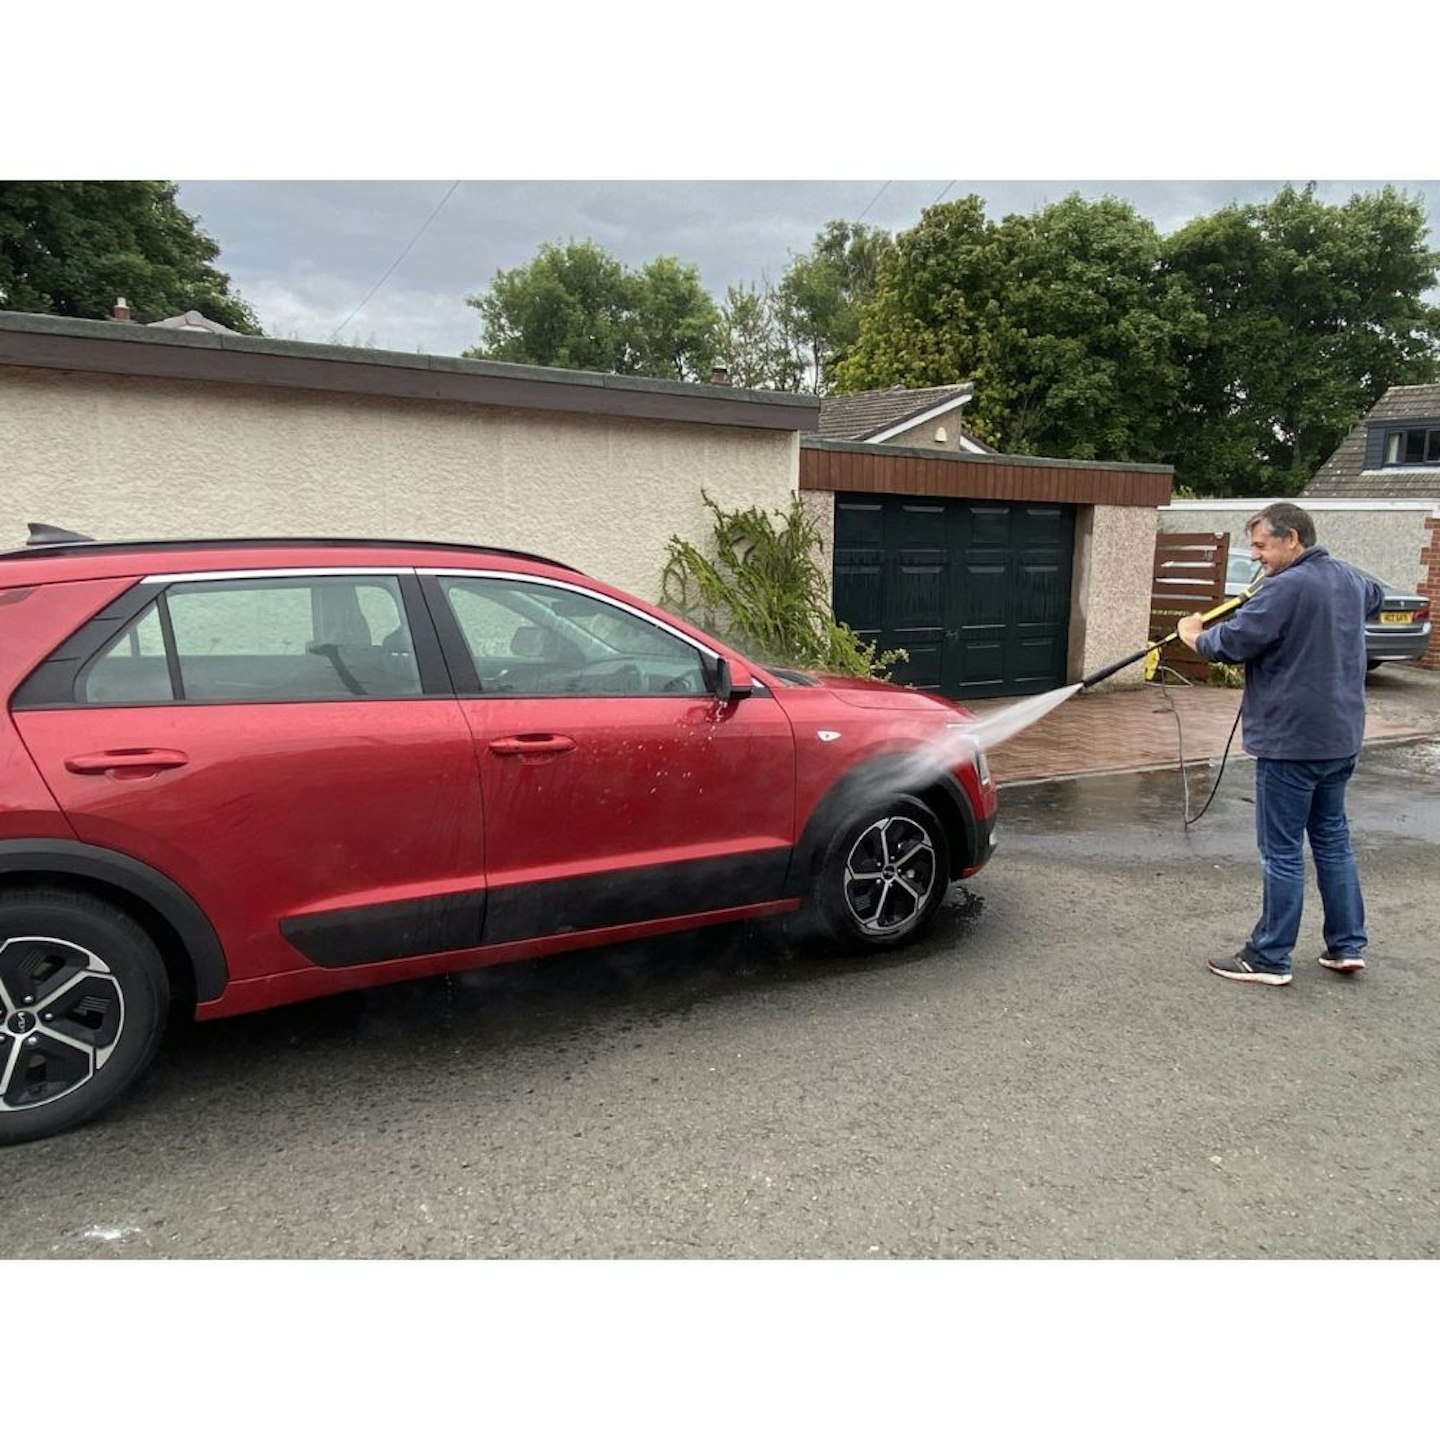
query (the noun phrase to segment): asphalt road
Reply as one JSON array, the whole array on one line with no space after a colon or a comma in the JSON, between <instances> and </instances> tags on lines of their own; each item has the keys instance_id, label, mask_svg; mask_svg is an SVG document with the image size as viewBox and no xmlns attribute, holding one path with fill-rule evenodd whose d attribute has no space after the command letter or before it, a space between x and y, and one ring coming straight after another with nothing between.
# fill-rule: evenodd
<instances>
[{"instance_id":1,"label":"asphalt road","mask_svg":"<svg viewBox=\"0 0 1440 1440\"><path fill-rule=\"evenodd\" d=\"M1176 771L1006 788L999 852L968 898L957 890L932 939L880 962L804 955L740 929L496 969L197 1027L171 1041L151 1074L112 1114L78 1132L0 1153L0 1257L1433 1257L1440 1253L1440 987L1435 980L1440 744L1369 749L1352 788L1351 813L1370 907L1371 969L1351 979L1320 971L1318 905L1311 889L1296 981L1285 990L1233 985L1205 973L1205 955L1231 953L1250 925L1258 891L1248 762L1233 763L1212 811L1186 835ZM1193 772L1193 804L1209 771Z\"/></svg>"}]
</instances>

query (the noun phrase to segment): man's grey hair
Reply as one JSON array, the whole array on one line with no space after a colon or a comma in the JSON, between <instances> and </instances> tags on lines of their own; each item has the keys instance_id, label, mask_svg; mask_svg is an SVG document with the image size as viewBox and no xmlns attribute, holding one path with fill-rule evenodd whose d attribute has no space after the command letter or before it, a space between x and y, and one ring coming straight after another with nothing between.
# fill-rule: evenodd
<instances>
[{"instance_id":1,"label":"man's grey hair","mask_svg":"<svg viewBox=\"0 0 1440 1440\"><path fill-rule=\"evenodd\" d=\"M1281 501L1269 504L1246 522L1245 530L1247 537L1255 527L1264 523L1273 538L1282 540L1291 534L1296 535L1303 547L1309 548L1316 544L1316 531L1314 521L1308 512L1294 503Z\"/></svg>"}]
</instances>

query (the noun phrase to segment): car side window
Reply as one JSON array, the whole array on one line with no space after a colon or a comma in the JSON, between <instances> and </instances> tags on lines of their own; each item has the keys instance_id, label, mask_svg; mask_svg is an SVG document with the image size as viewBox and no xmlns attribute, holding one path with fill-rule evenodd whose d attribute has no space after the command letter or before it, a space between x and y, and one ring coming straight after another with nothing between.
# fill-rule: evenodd
<instances>
[{"instance_id":1,"label":"car side window","mask_svg":"<svg viewBox=\"0 0 1440 1440\"><path fill-rule=\"evenodd\" d=\"M397 578L369 576L308 576L181 582L169 587L81 673L78 696L90 705L175 701L246 703L283 700L380 699L420 695L422 688Z\"/></svg>"},{"instance_id":2,"label":"car side window","mask_svg":"<svg viewBox=\"0 0 1440 1440\"><path fill-rule=\"evenodd\" d=\"M569 695L591 697L705 693L708 688L700 654L692 644L649 620L604 599L576 590L509 578L441 576L440 585L475 665L482 693L512 696Z\"/></svg>"}]
</instances>

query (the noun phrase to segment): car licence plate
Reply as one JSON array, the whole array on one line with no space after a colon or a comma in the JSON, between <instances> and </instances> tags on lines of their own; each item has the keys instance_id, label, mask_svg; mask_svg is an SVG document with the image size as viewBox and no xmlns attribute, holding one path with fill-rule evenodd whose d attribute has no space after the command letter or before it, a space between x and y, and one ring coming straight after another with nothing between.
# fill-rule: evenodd
<instances>
[{"instance_id":1,"label":"car licence plate","mask_svg":"<svg viewBox=\"0 0 1440 1440\"><path fill-rule=\"evenodd\" d=\"M1409 611L1380 612L1379 620L1383 624L1411 624L1413 617L1413 613Z\"/></svg>"}]
</instances>

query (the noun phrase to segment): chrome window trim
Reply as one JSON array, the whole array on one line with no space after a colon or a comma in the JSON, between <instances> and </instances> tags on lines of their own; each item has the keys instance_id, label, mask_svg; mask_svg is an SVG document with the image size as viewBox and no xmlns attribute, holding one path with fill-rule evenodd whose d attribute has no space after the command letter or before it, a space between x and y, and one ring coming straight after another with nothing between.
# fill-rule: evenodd
<instances>
[{"instance_id":1,"label":"chrome window trim","mask_svg":"<svg viewBox=\"0 0 1440 1440\"><path fill-rule=\"evenodd\" d=\"M164 573L148 575L137 583L167 585L182 583L264 579L303 579L363 576L397 577L416 574L415 568L407 566L331 567L306 566L296 568L228 570Z\"/></svg>"}]
</instances>

